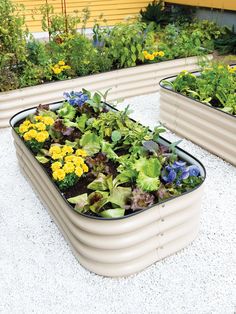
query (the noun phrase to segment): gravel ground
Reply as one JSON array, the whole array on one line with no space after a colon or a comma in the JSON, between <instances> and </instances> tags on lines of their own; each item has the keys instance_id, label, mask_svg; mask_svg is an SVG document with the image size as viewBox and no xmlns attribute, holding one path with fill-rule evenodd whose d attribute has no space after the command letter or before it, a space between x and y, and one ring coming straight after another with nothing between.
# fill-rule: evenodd
<instances>
[{"instance_id":1,"label":"gravel ground","mask_svg":"<svg viewBox=\"0 0 236 314\"><path fill-rule=\"evenodd\" d=\"M235 260L233 256L235 241L234 219L236 178L236 168L186 140L181 141L180 146L201 160L207 169L207 176L203 201L200 232L198 238L190 245L180 252L153 265L135 276L123 279L113 279L101 277L87 271L75 259L65 241L43 206L33 192L31 188L19 171L11 136L10 129L0 129L0 136L0 248L0 313L80 313L84 314L97 313L113 313L142 314L147 313L180 314L208 314L212 313L227 314L235 313L236 297L233 290L235 282ZM154 94L130 99L124 103L130 103L134 111L132 116L143 123L152 127L158 123L158 109L159 94ZM179 138L168 131L164 136L173 141ZM121 103L120 108L126 106Z\"/></svg>"}]
</instances>

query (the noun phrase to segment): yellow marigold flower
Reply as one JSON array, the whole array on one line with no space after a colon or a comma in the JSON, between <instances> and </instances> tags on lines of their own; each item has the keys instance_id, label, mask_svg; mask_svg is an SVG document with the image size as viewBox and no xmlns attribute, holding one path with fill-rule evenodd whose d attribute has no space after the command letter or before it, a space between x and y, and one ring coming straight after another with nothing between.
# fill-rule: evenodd
<instances>
[{"instance_id":1,"label":"yellow marigold flower","mask_svg":"<svg viewBox=\"0 0 236 314\"><path fill-rule=\"evenodd\" d=\"M79 166L83 164L84 162L83 158L75 156L74 155L74 160L73 161L76 166Z\"/></svg>"},{"instance_id":2,"label":"yellow marigold flower","mask_svg":"<svg viewBox=\"0 0 236 314\"><path fill-rule=\"evenodd\" d=\"M65 162L73 162L75 157L74 155L70 155L68 156L67 156L64 158Z\"/></svg>"},{"instance_id":3,"label":"yellow marigold flower","mask_svg":"<svg viewBox=\"0 0 236 314\"><path fill-rule=\"evenodd\" d=\"M83 171L81 167L76 167L75 172L75 174L79 177L81 177L83 173Z\"/></svg>"},{"instance_id":4,"label":"yellow marigold flower","mask_svg":"<svg viewBox=\"0 0 236 314\"><path fill-rule=\"evenodd\" d=\"M154 60L154 55L152 53L149 57L149 60Z\"/></svg>"},{"instance_id":5,"label":"yellow marigold flower","mask_svg":"<svg viewBox=\"0 0 236 314\"><path fill-rule=\"evenodd\" d=\"M43 122L46 123L44 124L48 126L49 124L49 126L54 124L54 119L50 117L44 117Z\"/></svg>"},{"instance_id":6,"label":"yellow marigold flower","mask_svg":"<svg viewBox=\"0 0 236 314\"><path fill-rule=\"evenodd\" d=\"M31 138L32 139L36 137L37 135L37 131L35 130L31 130L29 131L28 132L28 133Z\"/></svg>"},{"instance_id":7,"label":"yellow marigold flower","mask_svg":"<svg viewBox=\"0 0 236 314\"><path fill-rule=\"evenodd\" d=\"M62 169L64 170L66 174L69 173L70 173L74 172L75 167L73 163L72 162L69 162L65 163L65 164Z\"/></svg>"},{"instance_id":8,"label":"yellow marigold flower","mask_svg":"<svg viewBox=\"0 0 236 314\"><path fill-rule=\"evenodd\" d=\"M23 133L27 132L29 128L28 127L27 125L21 124L19 128L19 132L23 134Z\"/></svg>"},{"instance_id":9,"label":"yellow marigold flower","mask_svg":"<svg viewBox=\"0 0 236 314\"><path fill-rule=\"evenodd\" d=\"M51 166L51 168L53 172L61 168L62 167L62 163L57 161L58 162L54 162Z\"/></svg>"},{"instance_id":10,"label":"yellow marigold flower","mask_svg":"<svg viewBox=\"0 0 236 314\"><path fill-rule=\"evenodd\" d=\"M224 68L221 64L220 66L219 64L218 69L223 69Z\"/></svg>"},{"instance_id":11,"label":"yellow marigold flower","mask_svg":"<svg viewBox=\"0 0 236 314\"><path fill-rule=\"evenodd\" d=\"M62 60L61 59L58 63L59 66L64 66L65 64L66 63Z\"/></svg>"},{"instance_id":12,"label":"yellow marigold flower","mask_svg":"<svg viewBox=\"0 0 236 314\"><path fill-rule=\"evenodd\" d=\"M49 150L49 154L51 155L56 154L60 154L61 152L61 148L59 146L55 145L53 146L51 146Z\"/></svg>"},{"instance_id":13,"label":"yellow marigold flower","mask_svg":"<svg viewBox=\"0 0 236 314\"><path fill-rule=\"evenodd\" d=\"M34 120L38 122L39 121L43 121L44 117L42 116L35 116L34 119L36 119Z\"/></svg>"},{"instance_id":14,"label":"yellow marigold flower","mask_svg":"<svg viewBox=\"0 0 236 314\"><path fill-rule=\"evenodd\" d=\"M64 179L66 174L64 170L63 169L59 169L53 172L53 177L55 180L62 181Z\"/></svg>"},{"instance_id":15,"label":"yellow marigold flower","mask_svg":"<svg viewBox=\"0 0 236 314\"><path fill-rule=\"evenodd\" d=\"M73 148L71 146L65 145L64 145L62 149L62 153L65 154L72 154L73 152Z\"/></svg>"},{"instance_id":16,"label":"yellow marigold flower","mask_svg":"<svg viewBox=\"0 0 236 314\"><path fill-rule=\"evenodd\" d=\"M29 132L26 132L23 136L24 140L27 141L31 140L31 138L29 134Z\"/></svg>"},{"instance_id":17,"label":"yellow marigold flower","mask_svg":"<svg viewBox=\"0 0 236 314\"><path fill-rule=\"evenodd\" d=\"M31 124L30 120L25 120L22 124L25 126L29 126Z\"/></svg>"},{"instance_id":18,"label":"yellow marigold flower","mask_svg":"<svg viewBox=\"0 0 236 314\"><path fill-rule=\"evenodd\" d=\"M35 127L38 129L36 130L42 131L46 130L46 126L43 122L39 122L35 124Z\"/></svg>"},{"instance_id":19,"label":"yellow marigold flower","mask_svg":"<svg viewBox=\"0 0 236 314\"><path fill-rule=\"evenodd\" d=\"M84 165L83 163L82 168L84 172L88 172L89 170L88 166L85 164Z\"/></svg>"},{"instance_id":20,"label":"yellow marigold flower","mask_svg":"<svg viewBox=\"0 0 236 314\"><path fill-rule=\"evenodd\" d=\"M62 66L61 69L64 70L62 71L67 70L72 68L68 65L64 65L66 66Z\"/></svg>"},{"instance_id":21,"label":"yellow marigold flower","mask_svg":"<svg viewBox=\"0 0 236 314\"><path fill-rule=\"evenodd\" d=\"M52 69L54 73L55 74L57 75L61 73L63 71L59 68L54 68Z\"/></svg>"},{"instance_id":22,"label":"yellow marigold flower","mask_svg":"<svg viewBox=\"0 0 236 314\"><path fill-rule=\"evenodd\" d=\"M164 57L165 53L163 51L159 51L159 55L160 57Z\"/></svg>"},{"instance_id":23,"label":"yellow marigold flower","mask_svg":"<svg viewBox=\"0 0 236 314\"><path fill-rule=\"evenodd\" d=\"M47 131L41 131L43 132L39 132L36 136L35 139L39 142L44 142L48 139L49 135Z\"/></svg>"},{"instance_id":24,"label":"yellow marigold flower","mask_svg":"<svg viewBox=\"0 0 236 314\"><path fill-rule=\"evenodd\" d=\"M76 152L76 156L80 156L85 157L87 156L87 152L85 150L81 149L77 149Z\"/></svg>"}]
</instances>

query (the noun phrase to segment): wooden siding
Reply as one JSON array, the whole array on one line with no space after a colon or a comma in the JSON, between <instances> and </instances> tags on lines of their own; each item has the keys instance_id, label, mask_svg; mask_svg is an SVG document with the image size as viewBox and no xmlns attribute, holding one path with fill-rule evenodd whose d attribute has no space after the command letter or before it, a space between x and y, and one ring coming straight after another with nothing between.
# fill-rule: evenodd
<instances>
[{"instance_id":1,"label":"wooden siding","mask_svg":"<svg viewBox=\"0 0 236 314\"><path fill-rule=\"evenodd\" d=\"M103 13L103 18L107 20L107 25L113 25L124 20L125 18L130 17L134 18L139 12L141 8L146 7L150 0L92 0L66 0L67 7L66 8L68 13L71 13L75 11L81 12L86 7L90 10L91 16L87 27L91 27L96 19ZM62 12L62 7L61 3L63 0L12 0L13 2L25 5L26 23L30 31L35 32L42 31L41 26L41 18L40 14L34 14L34 18L32 18L34 8L35 9L39 9L40 6L46 3L50 4L54 6L55 13L59 13ZM236 0L169 0L165 2L172 3L190 5L202 7L217 8L229 10L236 10Z\"/></svg>"}]
</instances>

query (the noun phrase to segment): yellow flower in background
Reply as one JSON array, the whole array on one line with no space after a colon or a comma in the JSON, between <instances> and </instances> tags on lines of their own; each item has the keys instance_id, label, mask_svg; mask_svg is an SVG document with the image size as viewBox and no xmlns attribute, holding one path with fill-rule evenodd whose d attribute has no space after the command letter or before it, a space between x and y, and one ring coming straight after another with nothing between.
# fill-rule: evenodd
<instances>
[{"instance_id":1,"label":"yellow flower in background","mask_svg":"<svg viewBox=\"0 0 236 314\"><path fill-rule=\"evenodd\" d=\"M220 66L219 64L218 69L223 69L225 67L221 65Z\"/></svg>"},{"instance_id":2,"label":"yellow flower in background","mask_svg":"<svg viewBox=\"0 0 236 314\"><path fill-rule=\"evenodd\" d=\"M46 126L43 122L39 122L35 124L35 127L38 129L36 130L42 131L46 130Z\"/></svg>"},{"instance_id":3,"label":"yellow flower in background","mask_svg":"<svg viewBox=\"0 0 236 314\"><path fill-rule=\"evenodd\" d=\"M66 174L74 172L75 168L74 164L72 162L68 162L66 163L65 163L62 169L64 170Z\"/></svg>"},{"instance_id":4,"label":"yellow flower in background","mask_svg":"<svg viewBox=\"0 0 236 314\"><path fill-rule=\"evenodd\" d=\"M152 54L149 56L149 60L154 60L154 58L155 58L153 54Z\"/></svg>"},{"instance_id":5,"label":"yellow flower in background","mask_svg":"<svg viewBox=\"0 0 236 314\"><path fill-rule=\"evenodd\" d=\"M62 147L62 153L65 154L72 154L73 152L73 148L70 146L66 145Z\"/></svg>"},{"instance_id":6,"label":"yellow flower in background","mask_svg":"<svg viewBox=\"0 0 236 314\"><path fill-rule=\"evenodd\" d=\"M159 55L160 57L164 57L165 53L163 51L159 51Z\"/></svg>"},{"instance_id":7,"label":"yellow flower in background","mask_svg":"<svg viewBox=\"0 0 236 314\"><path fill-rule=\"evenodd\" d=\"M53 172L61 168L62 167L62 163L57 161L58 162L54 162L51 166L51 168Z\"/></svg>"},{"instance_id":8,"label":"yellow flower in background","mask_svg":"<svg viewBox=\"0 0 236 314\"><path fill-rule=\"evenodd\" d=\"M53 172L53 178L56 180L61 181L65 178L65 174L66 175L64 170L62 169L57 169L57 170Z\"/></svg>"},{"instance_id":9,"label":"yellow flower in background","mask_svg":"<svg viewBox=\"0 0 236 314\"><path fill-rule=\"evenodd\" d=\"M48 116L44 117L43 118L43 122L46 124L44 125L50 126L54 124L54 119L50 117L46 117Z\"/></svg>"},{"instance_id":10,"label":"yellow flower in background","mask_svg":"<svg viewBox=\"0 0 236 314\"><path fill-rule=\"evenodd\" d=\"M81 149L77 149L76 152L76 156L86 157L87 156L87 152L85 150Z\"/></svg>"},{"instance_id":11,"label":"yellow flower in background","mask_svg":"<svg viewBox=\"0 0 236 314\"><path fill-rule=\"evenodd\" d=\"M66 63L62 60L61 59L58 63L59 66L64 66L65 64Z\"/></svg>"},{"instance_id":12,"label":"yellow flower in background","mask_svg":"<svg viewBox=\"0 0 236 314\"><path fill-rule=\"evenodd\" d=\"M84 165L83 163L82 168L84 172L88 172L89 170L88 166L85 164Z\"/></svg>"},{"instance_id":13,"label":"yellow flower in background","mask_svg":"<svg viewBox=\"0 0 236 314\"><path fill-rule=\"evenodd\" d=\"M42 116L35 116L34 119L36 119L34 120L38 122L39 121L43 121L44 117Z\"/></svg>"},{"instance_id":14,"label":"yellow flower in background","mask_svg":"<svg viewBox=\"0 0 236 314\"><path fill-rule=\"evenodd\" d=\"M78 166L77 168L76 166L75 173L78 177L81 177L83 173L83 172L82 168Z\"/></svg>"},{"instance_id":15,"label":"yellow flower in background","mask_svg":"<svg viewBox=\"0 0 236 314\"><path fill-rule=\"evenodd\" d=\"M58 68L53 68L53 70L54 74L58 75L59 74L63 71L62 70Z\"/></svg>"}]
</instances>

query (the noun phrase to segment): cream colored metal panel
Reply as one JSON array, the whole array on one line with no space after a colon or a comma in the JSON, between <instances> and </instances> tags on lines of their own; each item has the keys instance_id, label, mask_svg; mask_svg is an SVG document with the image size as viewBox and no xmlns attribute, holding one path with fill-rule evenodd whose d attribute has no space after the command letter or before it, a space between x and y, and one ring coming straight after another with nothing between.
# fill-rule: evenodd
<instances>
[{"instance_id":1,"label":"cream colored metal panel","mask_svg":"<svg viewBox=\"0 0 236 314\"><path fill-rule=\"evenodd\" d=\"M179 134L187 138L213 153L221 157L236 166L236 117L201 103L162 87L160 94L160 121L164 123L166 127Z\"/></svg>"},{"instance_id":2,"label":"cream colored metal panel","mask_svg":"<svg viewBox=\"0 0 236 314\"><path fill-rule=\"evenodd\" d=\"M126 98L149 93L155 92L159 90L159 82L163 77L176 74L183 70L193 71L199 69L197 57L191 57L189 58L181 59L140 66L97 74L64 81L49 83L7 92L0 92L0 127L6 127L9 125L8 121L10 117L20 110L43 104L59 101L63 98L63 91L79 90L83 88L93 91L97 90L104 91L111 88L109 95L108 100L112 101L122 98ZM213 56L209 55L209 59Z\"/></svg>"}]
</instances>

